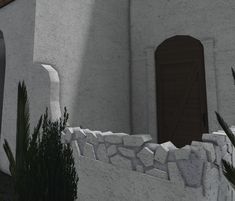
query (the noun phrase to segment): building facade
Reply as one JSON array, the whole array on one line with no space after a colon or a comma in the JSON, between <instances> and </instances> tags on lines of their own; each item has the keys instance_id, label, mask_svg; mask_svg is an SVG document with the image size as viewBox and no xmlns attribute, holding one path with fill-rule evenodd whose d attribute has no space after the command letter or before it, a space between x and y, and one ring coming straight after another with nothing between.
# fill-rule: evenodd
<instances>
[{"instance_id":1,"label":"building facade","mask_svg":"<svg viewBox=\"0 0 235 201\"><path fill-rule=\"evenodd\" d=\"M69 0L65 1L59 0L16 0L0 9L0 29L3 36L6 56L4 94L3 99L1 138L1 146L5 137L14 148L16 128L16 107L17 85L20 80L25 80L29 91L30 103L31 126L35 125L41 114L49 107L52 114L59 115L58 102L61 110L66 106L70 115L69 125L105 131L125 132L134 134L149 133L155 141L171 140L176 143L181 141L180 133L184 131L183 138L189 141L200 138L202 133L217 130L218 126L215 118L214 111L219 111L230 124L235 124L235 111L231 108L235 106L235 92L230 68L234 65L235 29L234 23L235 13L235 3L231 0L224 2L211 0L189 1L181 0L173 1L158 0ZM1 147L1 169L7 171L7 160ZM40 64L50 64L58 75L60 82L53 80L52 69L46 68ZM188 131L195 130L195 135L187 135ZM54 88L52 82L61 88ZM165 83L161 88L158 83ZM192 75L194 82L190 83ZM55 101L57 106L52 106Z\"/></svg>"}]
</instances>

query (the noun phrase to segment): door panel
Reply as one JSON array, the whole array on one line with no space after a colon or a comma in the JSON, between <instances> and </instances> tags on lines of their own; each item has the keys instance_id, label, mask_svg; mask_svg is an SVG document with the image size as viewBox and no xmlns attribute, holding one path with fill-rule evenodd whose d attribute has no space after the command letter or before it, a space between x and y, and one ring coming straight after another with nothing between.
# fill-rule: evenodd
<instances>
[{"instance_id":1,"label":"door panel","mask_svg":"<svg viewBox=\"0 0 235 201\"><path fill-rule=\"evenodd\" d=\"M156 74L157 96L158 142L162 143L166 141L172 141L176 146L180 147L191 143L192 140L201 140L201 134L208 131L207 111L204 68L203 48L199 41L190 37L184 36L177 36L169 41L163 42L156 51Z\"/></svg>"}]
</instances>

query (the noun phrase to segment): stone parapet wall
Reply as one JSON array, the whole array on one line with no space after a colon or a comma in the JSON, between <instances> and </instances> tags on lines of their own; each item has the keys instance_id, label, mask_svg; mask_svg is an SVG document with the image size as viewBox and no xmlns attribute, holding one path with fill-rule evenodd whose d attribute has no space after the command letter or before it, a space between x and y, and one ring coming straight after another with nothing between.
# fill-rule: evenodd
<instances>
[{"instance_id":1,"label":"stone parapet wall","mask_svg":"<svg viewBox=\"0 0 235 201\"><path fill-rule=\"evenodd\" d=\"M202 138L202 142L194 141L190 144L178 149L175 145L170 142L167 142L160 144L153 143L150 135L130 135L123 133L117 133L96 131L92 131L88 129L82 129L79 127L67 127L61 136L64 143L73 143L73 148L80 156L84 156L93 160L97 160L114 165L118 168L123 168L127 170L134 171L168 181L185 189L189 189L192 191L197 191L198 199L200 196L205 200L232 201L233 197L233 192L225 179L222 175L221 159L224 159L233 164L235 163L235 151L226 135L221 131L215 132L211 134L203 134Z\"/></svg>"}]
</instances>

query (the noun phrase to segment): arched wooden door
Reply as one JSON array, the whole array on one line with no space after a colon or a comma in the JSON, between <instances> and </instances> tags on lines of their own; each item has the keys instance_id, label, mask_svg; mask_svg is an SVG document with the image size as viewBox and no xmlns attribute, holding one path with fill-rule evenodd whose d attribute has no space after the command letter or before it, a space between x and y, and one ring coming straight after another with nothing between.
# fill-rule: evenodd
<instances>
[{"instance_id":1,"label":"arched wooden door","mask_svg":"<svg viewBox=\"0 0 235 201\"><path fill-rule=\"evenodd\" d=\"M1 134L2 115L3 103L4 89L5 73L6 58L5 51L5 44L3 34L0 29L0 132Z\"/></svg>"},{"instance_id":2,"label":"arched wooden door","mask_svg":"<svg viewBox=\"0 0 235 201\"><path fill-rule=\"evenodd\" d=\"M156 66L157 111L158 140L159 144L168 141L172 141L176 146L181 147L187 144L190 144L192 140L201 140L202 133L208 132L207 104L206 97L205 71L204 66L204 58L203 47L200 41L188 36L175 36L164 41L157 49L155 54Z\"/></svg>"}]
</instances>

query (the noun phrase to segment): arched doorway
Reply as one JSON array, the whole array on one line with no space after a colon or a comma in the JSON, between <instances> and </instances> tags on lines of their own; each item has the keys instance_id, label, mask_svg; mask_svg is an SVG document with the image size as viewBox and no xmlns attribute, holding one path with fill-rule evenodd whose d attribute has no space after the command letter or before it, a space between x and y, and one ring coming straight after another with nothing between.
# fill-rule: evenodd
<instances>
[{"instance_id":1,"label":"arched doorway","mask_svg":"<svg viewBox=\"0 0 235 201\"><path fill-rule=\"evenodd\" d=\"M161 44L160 44L155 53L156 69L157 109L158 141L160 143L168 141L172 141L176 146L181 147L187 144L190 144L192 140L201 140L202 133L208 132L207 103L206 96L205 72L203 47L200 41L189 36L175 36L166 40Z\"/></svg>"},{"instance_id":2,"label":"arched doorway","mask_svg":"<svg viewBox=\"0 0 235 201\"><path fill-rule=\"evenodd\" d=\"M0 31L0 132L1 134L2 115L3 103L4 89L5 73L6 58L5 51L5 44L3 34L1 30Z\"/></svg>"}]
</instances>

